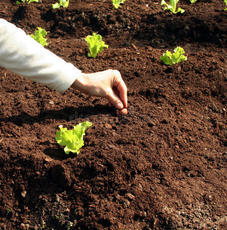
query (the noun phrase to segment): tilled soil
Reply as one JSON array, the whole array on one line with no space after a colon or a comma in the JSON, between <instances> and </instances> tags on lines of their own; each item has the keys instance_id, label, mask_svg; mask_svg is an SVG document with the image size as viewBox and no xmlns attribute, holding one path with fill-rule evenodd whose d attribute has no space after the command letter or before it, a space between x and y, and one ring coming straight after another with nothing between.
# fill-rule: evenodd
<instances>
[{"instance_id":1,"label":"tilled soil","mask_svg":"<svg viewBox=\"0 0 227 230\"><path fill-rule=\"evenodd\" d=\"M53 10L50 5L56 1L44 0L40 3L16 5L15 1L1 0L0 7L0 17L10 21L30 34L39 26L48 30L48 49L76 66L84 72L95 72L111 68L119 70L128 87L129 113L125 116L118 115L114 109L108 106L105 99L89 97L70 88L62 95L42 85L32 82L5 69L0 68L0 230L21 229L76 229L80 230L93 229L147 230L152 229L224 229L227 223L226 208L227 201L226 194L227 159L226 140L226 41L227 19L224 0L201 0L191 5L189 0L181 0L178 6L185 9L185 14L175 15L161 9L160 1L138 0L126 1L118 10L114 9L110 0L71 0L68 9ZM71 128L75 125L86 120L91 121L94 125L86 132L85 145L78 154L65 155L63 149L55 142L55 135L59 125ZM109 46L96 59L87 57L88 48L84 38L93 32L98 32ZM166 66L160 62L160 56L168 49L172 51L177 46L182 46L185 50L188 60L173 66Z\"/></svg>"}]
</instances>

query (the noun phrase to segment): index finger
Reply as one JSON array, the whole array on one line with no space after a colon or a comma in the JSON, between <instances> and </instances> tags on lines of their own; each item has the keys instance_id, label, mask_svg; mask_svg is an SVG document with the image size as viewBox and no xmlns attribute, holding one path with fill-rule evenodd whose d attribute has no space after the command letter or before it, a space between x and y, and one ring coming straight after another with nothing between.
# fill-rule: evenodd
<instances>
[{"instance_id":1,"label":"index finger","mask_svg":"<svg viewBox=\"0 0 227 230\"><path fill-rule=\"evenodd\" d=\"M114 86L117 90L119 92L117 92L125 108L127 108L128 104L127 99L127 88L125 82L123 80L119 71L115 70L114 72L115 78Z\"/></svg>"}]
</instances>

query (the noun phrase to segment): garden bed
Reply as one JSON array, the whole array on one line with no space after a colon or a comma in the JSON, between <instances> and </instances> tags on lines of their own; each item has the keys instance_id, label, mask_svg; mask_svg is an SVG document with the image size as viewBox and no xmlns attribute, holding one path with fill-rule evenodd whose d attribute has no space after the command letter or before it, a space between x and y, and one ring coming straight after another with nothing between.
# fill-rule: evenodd
<instances>
[{"instance_id":1,"label":"garden bed","mask_svg":"<svg viewBox=\"0 0 227 230\"><path fill-rule=\"evenodd\" d=\"M119 70L128 88L129 111L127 116L117 115L115 109L108 106L105 99L90 97L70 89L62 95L42 85L27 80L5 69L0 68L0 221L0 229L80 229L125 229L129 230L170 229L224 229L227 221L226 215L226 161L227 157L226 144L226 40L227 19L223 0L200 0L194 4L190 4L189 0L181 0L179 6L186 10L184 14L175 15L161 9L160 1L136 0L128 0L118 10L114 9L110 0L97 1L89 0L71 0L68 9L53 10L50 5L56 1L44 0L40 3L16 5L14 1L2 0L0 4L0 17L8 20L29 33L33 33L38 25L48 31L48 49L76 66L85 72L95 72L111 68ZM78 155L65 155L63 149L55 142L55 135L59 125L71 128L75 125L87 120L94 124L86 133L85 144ZM88 48L84 38L93 32L98 32L109 47L94 59L87 57ZM188 60L173 66L166 66L160 62L160 57L167 49L172 51L177 46L184 47Z\"/></svg>"}]
</instances>

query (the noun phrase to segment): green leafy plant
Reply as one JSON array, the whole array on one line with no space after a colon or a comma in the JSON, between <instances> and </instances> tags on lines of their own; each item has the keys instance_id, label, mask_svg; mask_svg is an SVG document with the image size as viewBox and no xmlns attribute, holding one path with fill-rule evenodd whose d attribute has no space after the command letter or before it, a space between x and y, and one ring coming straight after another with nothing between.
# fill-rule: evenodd
<instances>
[{"instance_id":1,"label":"green leafy plant","mask_svg":"<svg viewBox=\"0 0 227 230\"><path fill-rule=\"evenodd\" d=\"M161 7L162 5L164 10L169 10L173 13L175 14L180 13L184 13L185 11L185 10L181 8L177 8L177 6L176 6L179 1L180 0L169 0L169 5L165 0L161 0Z\"/></svg>"},{"instance_id":2,"label":"green leafy plant","mask_svg":"<svg viewBox=\"0 0 227 230\"><path fill-rule=\"evenodd\" d=\"M88 35L85 39L88 45L89 50L88 57L92 57L94 58L96 57L98 53L102 52L104 48L108 48L108 44L107 46L103 40L102 42L102 36L98 34L94 33L92 35Z\"/></svg>"},{"instance_id":3,"label":"green leafy plant","mask_svg":"<svg viewBox=\"0 0 227 230\"><path fill-rule=\"evenodd\" d=\"M226 5L227 6L227 0L224 0L224 1ZM227 7L226 8L223 10L227 11Z\"/></svg>"},{"instance_id":4,"label":"green leafy plant","mask_svg":"<svg viewBox=\"0 0 227 230\"><path fill-rule=\"evenodd\" d=\"M44 29L40 27L37 27L37 29L34 33L34 34L29 35L43 46L47 46L48 45L47 40L45 37L46 37L47 33L48 32Z\"/></svg>"},{"instance_id":5,"label":"green leafy plant","mask_svg":"<svg viewBox=\"0 0 227 230\"><path fill-rule=\"evenodd\" d=\"M55 9L57 9L61 7L66 8L69 6L69 0L59 0L59 2L52 4L52 8Z\"/></svg>"},{"instance_id":6,"label":"green leafy plant","mask_svg":"<svg viewBox=\"0 0 227 230\"><path fill-rule=\"evenodd\" d=\"M122 4L127 0L112 0L112 3L113 5L116 9L119 8L120 4Z\"/></svg>"},{"instance_id":7,"label":"green leafy plant","mask_svg":"<svg viewBox=\"0 0 227 230\"><path fill-rule=\"evenodd\" d=\"M192 4L198 1L196 0L190 0L190 1Z\"/></svg>"},{"instance_id":8,"label":"green leafy plant","mask_svg":"<svg viewBox=\"0 0 227 230\"><path fill-rule=\"evenodd\" d=\"M85 131L93 124L90 122L86 121L76 125L73 129L69 130L67 128L63 128L61 124L59 127L60 131L57 131L55 139L59 145L64 146L64 152L67 154L71 153L70 152L78 154L82 146L83 147L84 146L84 142L83 137L85 135Z\"/></svg>"},{"instance_id":9,"label":"green leafy plant","mask_svg":"<svg viewBox=\"0 0 227 230\"><path fill-rule=\"evenodd\" d=\"M163 54L160 58L160 60L164 62L164 64L169 65L171 65L179 63L183 61L186 61L188 57L184 56L185 52L183 48L178 46L174 49L174 53L172 53L169 51L168 50L164 53Z\"/></svg>"},{"instance_id":10,"label":"green leafy plant","mask_svg":"<svg viewBox=\"0 0 227 230\"><path fill-rule=\"evenodd\" d=\"M17 4L26 3L27 2L29 4L33 2L39 2L39 0L17 0L16 3Z\"/></svg>"}]
</instances>

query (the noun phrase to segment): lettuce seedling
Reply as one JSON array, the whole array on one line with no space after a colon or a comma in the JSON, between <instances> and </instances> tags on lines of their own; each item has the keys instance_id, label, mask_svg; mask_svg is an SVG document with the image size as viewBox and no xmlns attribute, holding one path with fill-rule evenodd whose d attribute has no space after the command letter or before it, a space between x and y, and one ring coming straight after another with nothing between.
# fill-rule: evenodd
<instances>
[{"instance_id":1,"label":"lettuce seedling","mask_svg":"<svg viewBox=\"0 0 227 230\"><path fill-rule=\"evenodd\" d=\"M82 146L83 147L84 146L84 142L83 137L85 135L85 131L93 124L90 122L86 121L76 125L73 129L69 130L67 128L63 128L61 124L59 127L60 131L57 131L55 139L59 145L64 146L64 152L67 154L71 153L70 152L78 154Z\"/></svg>"},{"instance_id":2,"label":"lettuce seedling","mask_svg":"<svg viewBox=\"0 0 227 230\"><path fill-rule=\"evenodd\" d=\"M190 0L190 1L192 4L198 1L196 0Z\"/></svg>"},{"instance_id":3,"label":"lettuce seedling","mask_svg":"<svg viewBox=\"0 0 227 230\"><path fill-rule=\"evenodd\" d=\"M59 2L52 4L52 8L55 9L57 9L61 7L66 8L69 6L69 0L59 0Z\"/></svg>"},{"instance_id":4,"label":"lettuce seedling","mask_svg":"<svg viewBox=\"0 0 227 230\"><path fill-rule=\"evenodd\" d=\"M102 42L102 36L98 34L94 33L92 35L88 35L85 39L88 45L89 50L88 57L92 57L94 58L96 57L98 53L102 52L104 48L108 48L108 44L107 46L103 40Z\"/></svg>"},{"instance_id":5,"label":"lettuce seedling","mask_svg":"<svg viewBox=\"0 0 227 230\"><path fill-rule=\"evenodd\" d=\"M224 0L224 1L227 7L227 0ZM226 11L227 11L227 8L223 9Z\"/></svg>"},{"instance_id":6,"label":"lettuce seedling","mask_svg":"<svg viewBox=\"0 0 227 230\"><path fill-rule=\"evenodd\" d=\"M183 55L185 52L183 48L178 46L174 49L174 53L173 54L169 51L168 50L164 53L163 54L160 58L160 60L164 62L164 64L169 65L171 65L179 63L183 61L186 61L187 59L187 57Z\"/></svg>"},{"instance_id":7,"label":"lettuce seedling","mask_svg":"<svg viewBox=\"0 0 227 230\"><path fill-rule=\"evenodd\" d=\"M117 10L119 8L120 4L122 4L127 0L112 0L113 7L114 6Z\"/></svg>"},{"instance_id":8,"label":"lettuce seedling","mask_svg":"<svg viewBox=\"0 0 227 230\"><path fill-rule=\"evenodd\" d=\"M39 0L17 0L16 3L17 4L26 3L27 2L29 4L33 2L39 2Z\"/></svg>"},{"instance_id":9,"label":"lettuce seedling","mask_svg":"<svg viewBox=\"0 0 227 230\"><path fill-rule=\"evenodd\" d=\"M37 27L37 29L34 33L34 34L29 35L43 46L47 46L48 45L47 40L45 37L46 37L47 33L48 32L44 29L40 27Z\"/></svg>"},{"instance_id":10,"label":"lettuce seedling","mask_svg":"<svg viewBox=\"0 0 227 230\"><path fill-rule=\"evenodd\" d=\"M169 4L165 2L167 1L163 0L161 2L161 7L162 5L164 10L169 10L173 13L175 14L180 13L184 13L185 11L185 10L181 8L177 8L176 6L179 1L180 0L169 0Z\"/></svg>"}]
</instances>

